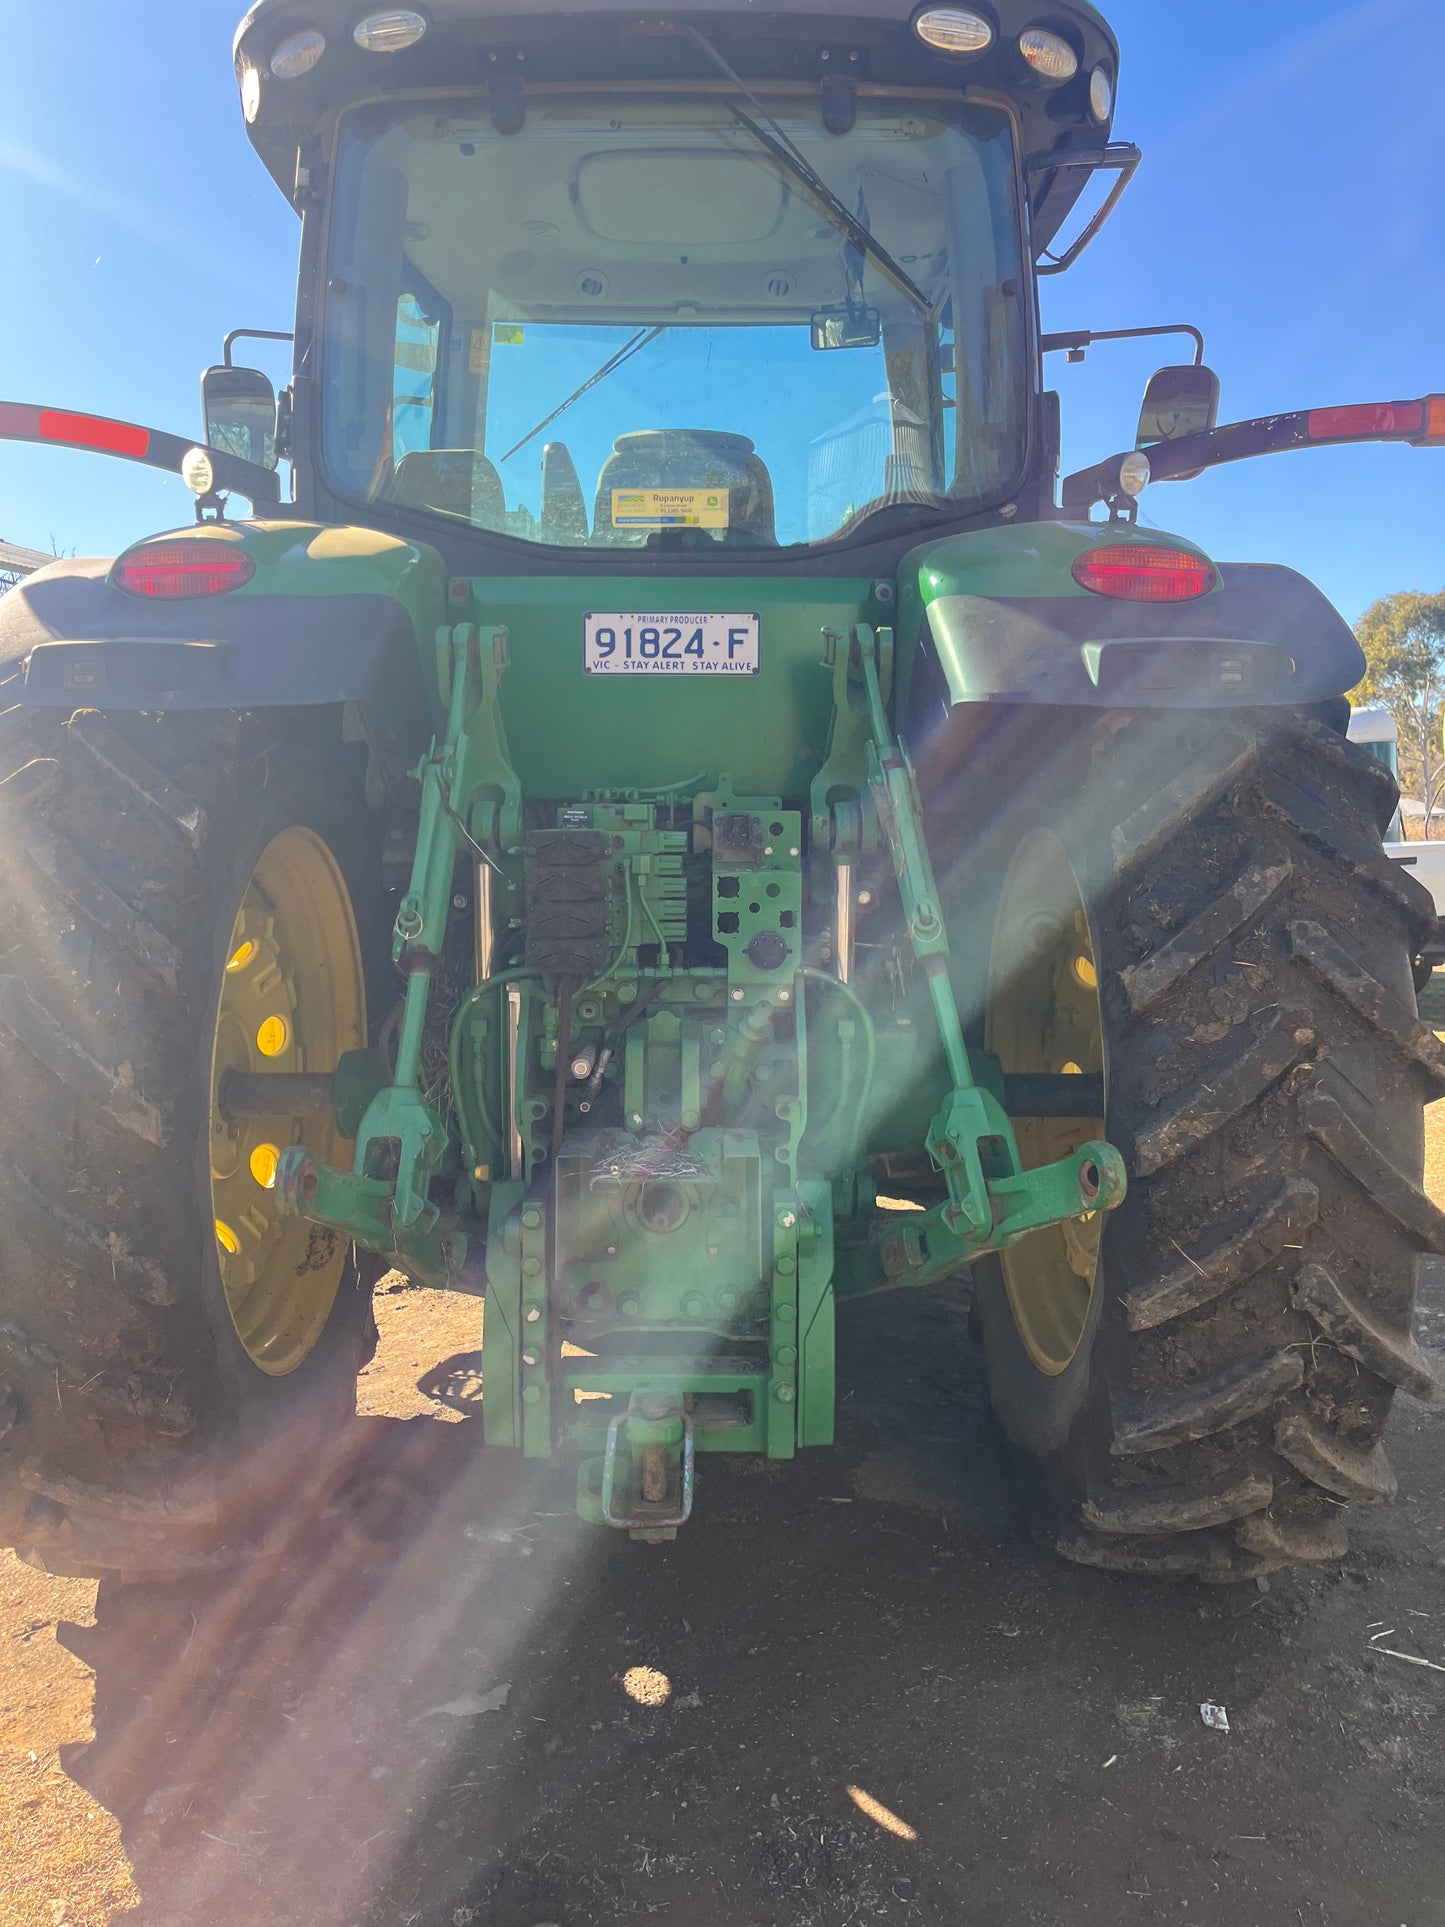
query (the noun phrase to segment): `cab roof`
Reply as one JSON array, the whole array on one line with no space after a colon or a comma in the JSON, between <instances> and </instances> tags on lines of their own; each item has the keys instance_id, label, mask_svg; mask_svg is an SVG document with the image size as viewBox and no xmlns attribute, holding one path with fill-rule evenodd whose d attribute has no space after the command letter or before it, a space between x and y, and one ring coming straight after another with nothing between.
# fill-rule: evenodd
<instances>
[{"instance_id":1,"label":"cab roof","mask_svg":"<svg viewBox=\"0 0 1445 1927\"><path fill-rule=\"evenodd\" d=\"M258 0L236 31L237 80L252 69L259 79L259 106L247 130L260 156L289 199L304 149L321 159L337 114L352 103L420 90L493 91L503 81L515 100L529 85L583 79L604 88L634 81L716 81L716 74L684 28L703 30L743 78L838 88L851 79L882 86L947 88L1008 97L1019 117L1022 152L1031 163L1030 184L1035 249L1048 247L1088 180L1087 166L1039 167L1041 158L1101 150L1110 132L1090 112L1090 75L1102 63L1117 87L1118 43L1090 0L963 0L994 23L995 39L980 56L947 55L928 47L912 29L920 0L783 0L782 6L675 0L647 15L625 0L417 0L428 31L403 53L371 53L354 45L351 29L369 13L387 9L361 0ZM1080 58L1077 75L1062 85L1045 85L1019 54L1018 36L1033 25L1064 35ZM289 81L273 77L269 61L281 43L306 28L325 36L325 53L306 75Z\"/></svg>"}]
</instances>

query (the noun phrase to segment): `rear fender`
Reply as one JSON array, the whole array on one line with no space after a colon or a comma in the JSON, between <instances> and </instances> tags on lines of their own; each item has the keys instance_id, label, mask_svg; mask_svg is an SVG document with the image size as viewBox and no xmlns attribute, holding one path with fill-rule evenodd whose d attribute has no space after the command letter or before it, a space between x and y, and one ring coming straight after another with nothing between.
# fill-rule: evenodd
<instances>
[{"instance_id":1,"label":"rear fender","mask_svg":"<svg viewBox=\"0 0 1445 1927\"><path fill-rule=\"evenodd\" d=\"M1175 603L1141 603L1100 596L1074 582L1071 564L1085 551L1124 538L1202 554L1194 543L1154 531L1100 524L1046 523L994 529L944 539L910 555L900 585L900 623L904 645L917 640L934 658L945 704L1026 703L1103 708L1211 708L1317 704L1342 695L1364 675L1365 659L1350 628L1322 593L1294 570L1274 565L1215 563L1218 585L1202 597Z\"/></svg>"},{"instance_id":2,"label":"rear fender","mask_svg":"<svg viewBox=\"0 0 1445 1927\"><path fill-rule=\"evenodd\" d=\"M175 532L175 540L211 540L244 547L257 563L252 580L224 594L167 600L134 595L115 585L110 560L63 560L39 570L0 600L0 706L88 707L149 711L352 705L366 713L366 735L387 740L395 754L414 760L441 719L435 673L423 673L446 612L446 570L436 550L365 529L280 521L208 524Z\"/></svg>"}]
</instances>

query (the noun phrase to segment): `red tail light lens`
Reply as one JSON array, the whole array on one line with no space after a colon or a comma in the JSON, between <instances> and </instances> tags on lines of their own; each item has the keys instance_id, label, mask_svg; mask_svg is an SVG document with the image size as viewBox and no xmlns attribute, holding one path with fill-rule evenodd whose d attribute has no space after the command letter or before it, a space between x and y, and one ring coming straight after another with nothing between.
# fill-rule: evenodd
<instances>
[{"instance_id":1,"label":"red tail light lens","mask_svg":"<svg viewBox=\"0 0 1445 1927\"><path fill-rule=\"evenodd\" d=\"M114 567L113 581L129 593L163 599L177 599L221 594L240 587L255 575L255 561L244 549L212 540L179 539L144 544L124 554Z\"/></svg>"},{"instance_id":2,"label":"red tail light lens","mask_svg":"<svg viewBox=\"0 0 1445 1927\"><path fill-rule=\"evenodd\" d=\"M1196 598L1214 588L1217 578L1212 564L1196 554L1150 544L1123 542L1084 552L1072 565L1072 576L1085 589L1114 598L1148 602L1173 602Z\"/></svg>"}]
</instances>

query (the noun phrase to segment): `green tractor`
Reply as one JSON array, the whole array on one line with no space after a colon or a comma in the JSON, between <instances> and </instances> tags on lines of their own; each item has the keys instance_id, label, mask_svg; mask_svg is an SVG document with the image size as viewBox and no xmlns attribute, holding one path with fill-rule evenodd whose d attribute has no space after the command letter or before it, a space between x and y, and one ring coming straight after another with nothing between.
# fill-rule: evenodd
<instances>
[{"instance_id":1,"label":"green tractor","mask_svg":"<svg viewBox=\"0 0 1445 1927\"><path fill-rule=\"evenodd\" d=\"M1445 1091L1445 1051L1417 1019L1413 981L1434 907L1381 851L1395 783L1344 735L1361 652L1326 598L1286 568L1221 562L1136 520L1142 487L1245 456L1341 440L1445 441L1445 398L1321 409L1221 427L1203 350L1150 381L1136 447L1059 483L1059 413L1044 359L1101 338L1040 334L1036 291L1093 237L1140 157L1109 137L1119 49L1090 4L682 0L648 16L617 0L430 0L418 9L258 0L235 40L240 103L254 148L301 218L293 377L283 392L226 354L203 378L206 443L48 406L0 403L0 438L93 449L182 474L197 520L106 560L51 563L0 602L0 1538L55 1572L159 1578L246 1557L352 1412L385 1270L477 1299L486 1446L574 1467L582 1516L649 1542L706 1513L706 1454L786 1458L833 1441L835 1320L863 1296L933 1289L971 1319L1035 1526L1070 1559L1117 1570L1235 1579L1342 1554L1344 1504L1393 1494L1381 1436L1393 1392L1433 1390L1410 1326L1419 1254L1445 1251L1445 1219L1422 1191L1422 1105Z\"/></svg>"}]
</instances>

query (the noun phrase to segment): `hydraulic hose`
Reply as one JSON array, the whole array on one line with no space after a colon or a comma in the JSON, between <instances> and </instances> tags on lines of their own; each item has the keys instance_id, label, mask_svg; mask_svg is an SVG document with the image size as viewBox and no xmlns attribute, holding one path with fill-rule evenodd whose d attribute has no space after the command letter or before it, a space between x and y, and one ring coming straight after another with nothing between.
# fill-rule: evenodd
<instances>
[{"instance_id":1,"label":"hydraulic hose","mask_svg":"<svg viewBox=\"0 0 1445 1927\"><path fill-rule=\"evenodd\" d=\"M540 980L542 973L535 969L522 968L495 974L474 987L462 1000L453 1019L449 1041L449 1071L455 1108L462 1127L463 1149L467 1153L469 1168L475 1164L479 1136L471 1110L472 1091L461 1076L462 1033L464 1023L474 1007L487 995L507 983ZM484 1079L478 1077L475 1094L482 1113L482 1123L490 1142L501 1146L502 1136L488 1105Z\"/></svg>"},{"instance_id":2,"label":"hydraulic hose","mask_svg":"<svg viewBox=\"0 0 1445 1927\"><path fill-rule=\"evenodd\" d=\"M840 979L813 967L803 966L798 973L803 979L845 1000L851 1007L861 1027L864 1043L864 1068L857 1103L839 1108L849 1112L858 1119L860 1128L866 1124L876 1079L877 1059L877 1039L871 1016L852 987Z\"/></svg>"}]
</instances>

